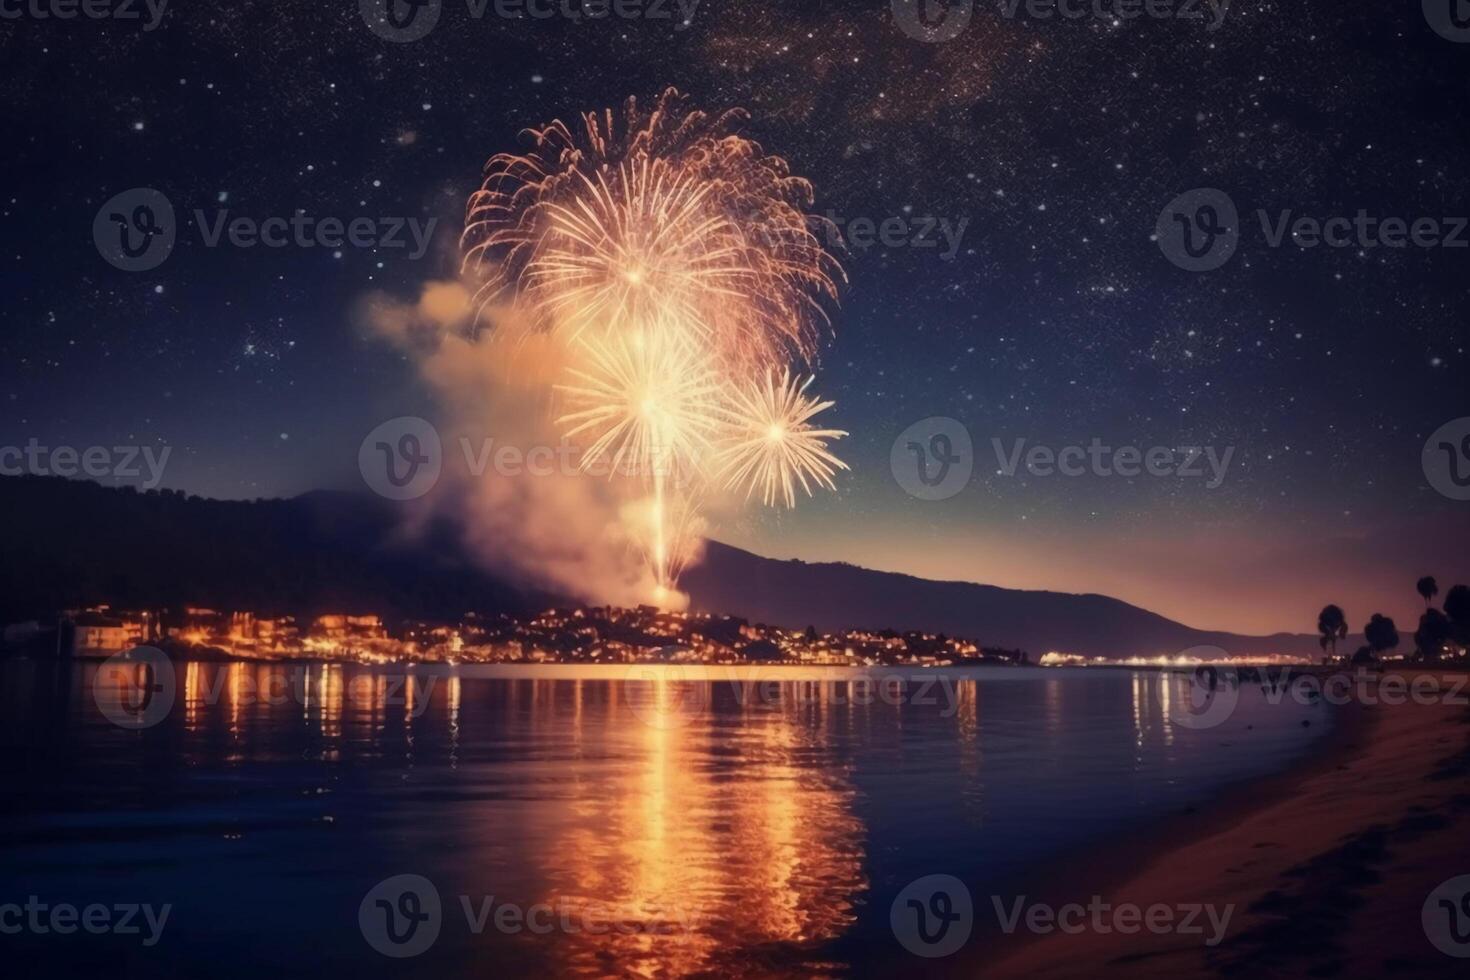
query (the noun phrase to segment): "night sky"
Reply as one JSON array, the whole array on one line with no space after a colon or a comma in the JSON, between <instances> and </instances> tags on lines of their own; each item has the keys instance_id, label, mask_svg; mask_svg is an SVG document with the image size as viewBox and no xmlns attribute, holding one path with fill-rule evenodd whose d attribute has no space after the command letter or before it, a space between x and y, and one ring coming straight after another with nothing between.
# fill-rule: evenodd
<instances>
[{"instance_id":1,"label":"night sky","mask_svg":"<svg viewBox=\"0 0 1470 980\"><path fill-rule=\"evenodd\" d=\"M1003 4L981 4L957 38L930 44L903 31L888 3L702 0L685 26L672 0L648 18L473 18L463 0L445 0L437 25L421 40L396 44L372 32L351 0L176 4L151 31L143 20L35 19L27 0L3 0L3 292L0 364L0 444L173 446L164 486L213 497L250 498L363 486L356 459L363 436L386 418L437 412L411 361L364 327L355 311L374 290L411 300L427 281L453 277L463 204L491 153L521 147L520 129L677 85L705 109L749 108L747 133L815 183L817 214L965 227L956 249L880 243L841 255L850 280L817 372L852 471L828 494L781 515L753 511L717 536L761 552L1023 587L1108 593L1204 628L1311 631L1324 601L1344 604L1355 629L1379 610L1413 631L1416 576L1470 582L1470 505L1435 491L1420 461L1431 432L1470 413L1470 248L1271 246L1255 212L1440 219L1470 215L1470 46L1437 35L1417 1L1369 5L1235 1L1219 24L1205 3L1199 20L1005 17ZM1234 447L1225 480L999 474L991 439L1032 444ZM238 215L439 219L430 249L206 247L192 211ZM180 217L177 245L162 266L133 274L109 266L92 241L93 220L106 200L135 186L161 190ZM890 473L890 448L901 430L929 416L953 417L969 428L977 456L970 485L943 502L914 499ZM1241 214L1238 250L1220 269L1192 273L1172 263L1152 236L1166 203L1202 186L1225 190Z\"/></svg>"}]
</instances>

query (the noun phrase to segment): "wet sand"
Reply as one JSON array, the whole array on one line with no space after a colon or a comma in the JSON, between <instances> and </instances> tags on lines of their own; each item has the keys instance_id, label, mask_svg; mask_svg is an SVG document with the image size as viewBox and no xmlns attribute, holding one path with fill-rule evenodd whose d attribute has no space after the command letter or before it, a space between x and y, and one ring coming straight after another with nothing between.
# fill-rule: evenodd
<instances>
[{"instance_id":1,"label":"wet sand","mask_svg":"<svg viewBox=\"0 0 1470 980\"><path fill-rule=\"evenodd\" d=\"M1235 906L1221 943L1208 947L1209 920L1201 916L1203 935L1051 932L1040 937L1021 930L996 942L982 972L988 978L1251 976L1378 977L1392 972L1412 976L1463 976L1468 961L1449 958L1429 944L1419 918L1428 893L1445 879L1470 872L1470 684L1465 683L1454 703L1355 703L1339 708L1332 744L1284 774L1231 793L1207 814L1185 817L1113 848L1101 861L1073 869L1064 888L1045 889L1048 901L1087 903L1093 894L1112 904ZM1460 672L1431 673L1446 694L1466 676ZM995 916L987 903L975 909L978 918Z\"/></svg>"}]
</instances>

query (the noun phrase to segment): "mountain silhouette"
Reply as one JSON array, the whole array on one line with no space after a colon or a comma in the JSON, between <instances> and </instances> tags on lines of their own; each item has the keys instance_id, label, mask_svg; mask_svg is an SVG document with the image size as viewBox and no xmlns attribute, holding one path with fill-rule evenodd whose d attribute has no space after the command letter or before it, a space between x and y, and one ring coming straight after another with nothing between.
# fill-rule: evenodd
<instances>
[{"instance_id":1,"label":"mountain silhouette","mask_svg":"<svg viewBox=\"0 0 1470 980\"><path fill-rule=\"evenodd\" d=\"M4 541L0 555L0 618L7 622L54 616L59 610L106 603L125 609L193 606L305 617L334 612L383 615L385 619L458 620L466 611L517 613L544 606L547 598L497 579L463 555L452 528L437 524L410 538L399 531L399 515L389 502L365 495L318 491L290 499L222 502L165 490L144 492L75 480L25 476L0 479L0 514L4 514Z\"/></svg>"},{"instance_id":2,"label":"mountain silhouette","mask_svg":"<svg viewBox=\"0 0 1470 980\"><path fill-rule=\"evenodd\" d=\"M933 581L904 574L874 571L849 564L774 560L711 541L704 562L685 572L681 583L697 611L718 611L795 629L811 624L819 630L854 629L920 630L970 638L989 646L1028 650L1034 661L1048 651L1112 658L1175 655L1194 646L1217 646L1232 655L1280 654L1319 657L1316 635L1288 634L1253 636L1195 629L1109 596L1011 589L973 583Z\"/></svg>"},{"instance_id":3,"label":"mountain silhouette","mask_svg":"<svg viewBox=\"0 0 1470 980\"><path fill-rule=\"evenodd\" d=\"M0 560L0 622L52 617L61 609L108 603L123 609L194 606L310 617L330 612L381 614L388 620L458 621L466 612L519 614L566 600L484 569L463 552L460 536L449 522L425 522L413 536L402 532L403 512L388 501L363 494L319 491L288 499L223 502L167 491L141 492L78 480L24 476L0 478L0 513L6 516ZM704 560L683 577L693 608L790 628L918 630L972 639L986 646L1025 649L1036 658L1051 650L1100 657L1173 655L1196 645L1218 646L1230 654L1318 655L1316 635L1283 634L1261 637L1197 630L1108 596L1019 590L962 582L941 582L843 564L772 560L717 542L710 542Z\"/></svg>"}]
</instances>

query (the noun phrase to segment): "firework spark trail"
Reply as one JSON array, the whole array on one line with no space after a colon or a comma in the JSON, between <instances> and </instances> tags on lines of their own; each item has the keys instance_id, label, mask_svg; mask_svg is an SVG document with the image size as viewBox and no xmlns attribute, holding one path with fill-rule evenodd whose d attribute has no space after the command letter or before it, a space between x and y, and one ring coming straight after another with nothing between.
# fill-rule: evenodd
<instances>
[{"instance_id":1,"label":"firework spark trail","mask_svg":"<svg viewBox=\"0 0 1470 980\"><path fill-rule=\"evenodd\" d=\"M567 438L586 437L582 468L601 462L648 493L647 520L632 520L630 531L641 541L660 593L673 587L696 542L702 501L718 488L752 496L758 488L765 505L795 506L796 490L835 489L833 476L846 466L825 448L844 431L814 426L810 419L833 404L810 396L789 365L810 363L830 325L823 303L835 300L842 271L811 230L811 186L757 144L731 132L745 115L734 111L715 118L686 108L686 98L670 88L646 111L629 98L620 118L612 110L583 114L578 132L558 121L530 133L536 145L527 155L497 154L488 162L483 185L468 201L463 246L465 271L480 277L476 300L481 308L507 301L527 315L512 319L562 338L574 358L556 392L564 407L556 421Z\"/></svg>"}]
</instances>

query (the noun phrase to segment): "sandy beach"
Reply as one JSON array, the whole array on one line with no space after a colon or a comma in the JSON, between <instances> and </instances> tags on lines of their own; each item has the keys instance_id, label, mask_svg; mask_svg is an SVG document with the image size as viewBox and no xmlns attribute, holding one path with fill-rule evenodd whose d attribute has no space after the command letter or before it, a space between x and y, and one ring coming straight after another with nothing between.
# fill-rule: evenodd
<instances>
[{"instance_id":1,"label":"sandy beach","mask_svg":"<svg viewBox=\"0 0 1470 980\"><path fill-rule=\"evenodd\" d=\"M1333 742L1287 773L1233 792L1208 814L1180 818L1150 838L1134 838L1091 866L1075 867L1057 901L1086 903L1093 894L1113 905L1233 907L1222 941L1206 946L1211 930L1203 915L1204 934L1098 931L1028 933L1025 926L996 943L983 974L993 978L1251 976L1377 977L1391 972L1414 976L1462 975L1467 963L1439 952L1426 938L1420 911L1431 890L1447 879L1470 872L1470 711L1465 702L1470 691L1460 673L1435 673L1441 695L1391 705L1376 696L1381 679L1339 711ZM977 896L976 917L994 916L985 898ZM1385 674L1424 678L1424 671Z\"/></svg>"}]
</instances>

